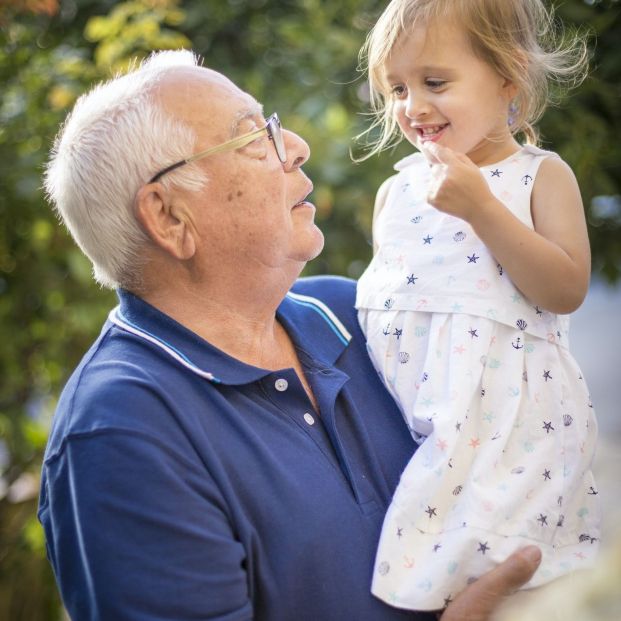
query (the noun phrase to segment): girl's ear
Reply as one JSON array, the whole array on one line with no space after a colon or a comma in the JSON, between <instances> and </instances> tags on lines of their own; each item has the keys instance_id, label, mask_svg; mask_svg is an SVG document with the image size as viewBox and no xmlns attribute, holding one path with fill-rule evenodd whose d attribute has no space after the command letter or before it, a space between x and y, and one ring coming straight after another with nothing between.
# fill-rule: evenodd
<instances>
[{"instance_id":1,"label":"girl's ear","mask_svg":"<svg viewBox=\"0 0 621 621\"><path fill-rule=\"evenodd\" d=\"M173 257L180 260L186 260L192 258L196 250L196 241L189 207L176 197L174 202L170 194L161 183L156 182L142 186L136 196L134 203L135 216L145 232L154 244Z\"/></svg>"},{"instance_id":2,"label":"girl's ear","mask_svg":"<svg viewBox=\"0 0 621 621\"><path fill-rule=\"evenodd\" d=\"M515 83L508 79L506 79L503 85L508 101L514 100L518 94L518 89L515 84Z\"/></svg>"},{"instance_id":3,"label":"girl's ear","mask_svg":"<svg viewBox=\"0 0 621 621\"><path fill-rule=\"evenodd\" d=\"M519 66L520 74L526 74L528 70L528 58L525 52L521 50L516 50L514 54L514 58ZM514 82L507 77L503 85L510 100L515 99L519 94L518 89Z\"/></svg>"}]
</instances>

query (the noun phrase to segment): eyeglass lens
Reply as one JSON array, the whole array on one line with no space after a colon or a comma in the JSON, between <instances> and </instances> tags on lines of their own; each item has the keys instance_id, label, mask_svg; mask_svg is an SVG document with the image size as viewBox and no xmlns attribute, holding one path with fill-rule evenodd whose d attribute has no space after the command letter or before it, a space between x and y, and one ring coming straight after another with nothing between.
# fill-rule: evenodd
<instances>
[{"instance_id":1,"label":"eyeglass lens","mask_svg":"<svg viewBox=\"0 0 621 621\"><path fill-rule=\"evenodd\" d=\"M287 158L281 126L281 124L277 114L273 114L268 120L269 134L273 141L277 155L282 163L285 163Z\"/></svg>"}]
</instances>

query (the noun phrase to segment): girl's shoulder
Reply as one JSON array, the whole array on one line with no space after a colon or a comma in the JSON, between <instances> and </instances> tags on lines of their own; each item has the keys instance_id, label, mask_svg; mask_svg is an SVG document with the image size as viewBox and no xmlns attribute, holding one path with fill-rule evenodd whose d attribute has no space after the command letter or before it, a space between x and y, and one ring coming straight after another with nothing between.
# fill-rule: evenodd
<instances>
[{"instance_id":1,"label":"girl's shoulder","mask_svg":"<svg viewBox=\"0 0 621 621\"><path fill-rule=\"evenodd\" d=\"M533 145L527 144L523 145L519 153L526 155L546 157L560 157L558 154L552 151L543 149Z\"/></svg>"}]
</instances>

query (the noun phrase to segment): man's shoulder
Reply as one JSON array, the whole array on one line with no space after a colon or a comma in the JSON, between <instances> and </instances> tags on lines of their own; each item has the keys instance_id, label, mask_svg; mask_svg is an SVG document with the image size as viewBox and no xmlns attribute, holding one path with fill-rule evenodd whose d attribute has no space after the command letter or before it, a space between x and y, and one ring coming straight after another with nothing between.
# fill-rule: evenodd
<instances>
[{"instance_id":1,"label":"man's shoulder","mask_svg":"<svg viewBox=\"0 0 621 621\"><path fill-rule=\"evenodd\" d=\"M60 396L56 409L46 451L46 459L60 452L69 437L93 436L106 432L122 430L139 430L140 421L148 413L154 417L159 405L158 377L157 358L152 356L148 361L151 366L145 364L147 354L139 341L120 334L111 323L106 323L102 332L85 355L68 380Z\"/></svg>"},{"instance_id":2,"label":"man's shoulder","mask_svg":"<svg viewBox=\"0 0 621 621\"><path fill-rule=\"evenodd\" d=\"M351 279L339 276L313 276L298 279L294 284L291 290L293 294L303 295L315 298L319 300L330 308L342 321L348 321L355 317L355 310L354 306L356 291L356 281Z\"/></svg>"}]
</instances>

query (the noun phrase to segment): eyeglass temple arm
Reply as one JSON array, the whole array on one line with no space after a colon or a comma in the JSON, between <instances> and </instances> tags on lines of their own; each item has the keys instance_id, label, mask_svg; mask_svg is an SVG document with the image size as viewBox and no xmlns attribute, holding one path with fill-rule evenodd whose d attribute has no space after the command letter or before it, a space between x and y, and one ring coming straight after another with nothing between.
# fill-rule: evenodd
<instances>
[{"instance_id":1,"label":"eyeglass temple arm","mask_svg":"<svg viewBox=\"0 0 621 621\"><path fill-rule=\"evenodd\" d=\"M182 166L187 164L189 160L183 160L173 164L162 170L149 180L149 183L153 183L157 181L164 175Z\"/></svg>"},{"instance_id":2,"label":"eyeglass temple arm","mask_svg":"<svg viewBox=\"0 0 621 621\"><path fill-rule=\"evenodd\" d=\"M245 145L253 141L258 136L263 133L267 133L267 126L255 131L250 134L245 135L198 153L192 156L171 165L161 171L148 182L153 183L164 175L182 166L222 151L231 150Z\"/></svg>"},{"instance_id":3,"label":"eyeglass temple arm","mask_svg":"<svg viewBox=\"0 0 621 621\"><path fill-rule=\"evenodd\" d=\"M267 128L264 127L246 135L233 139L215 147L210 148L204 151L198 153L184 160L184 163L190 163L216 153L223 151L232 150L248 144L254 140L261 134L267 132Z\"/></svg>"}]
</instances>

